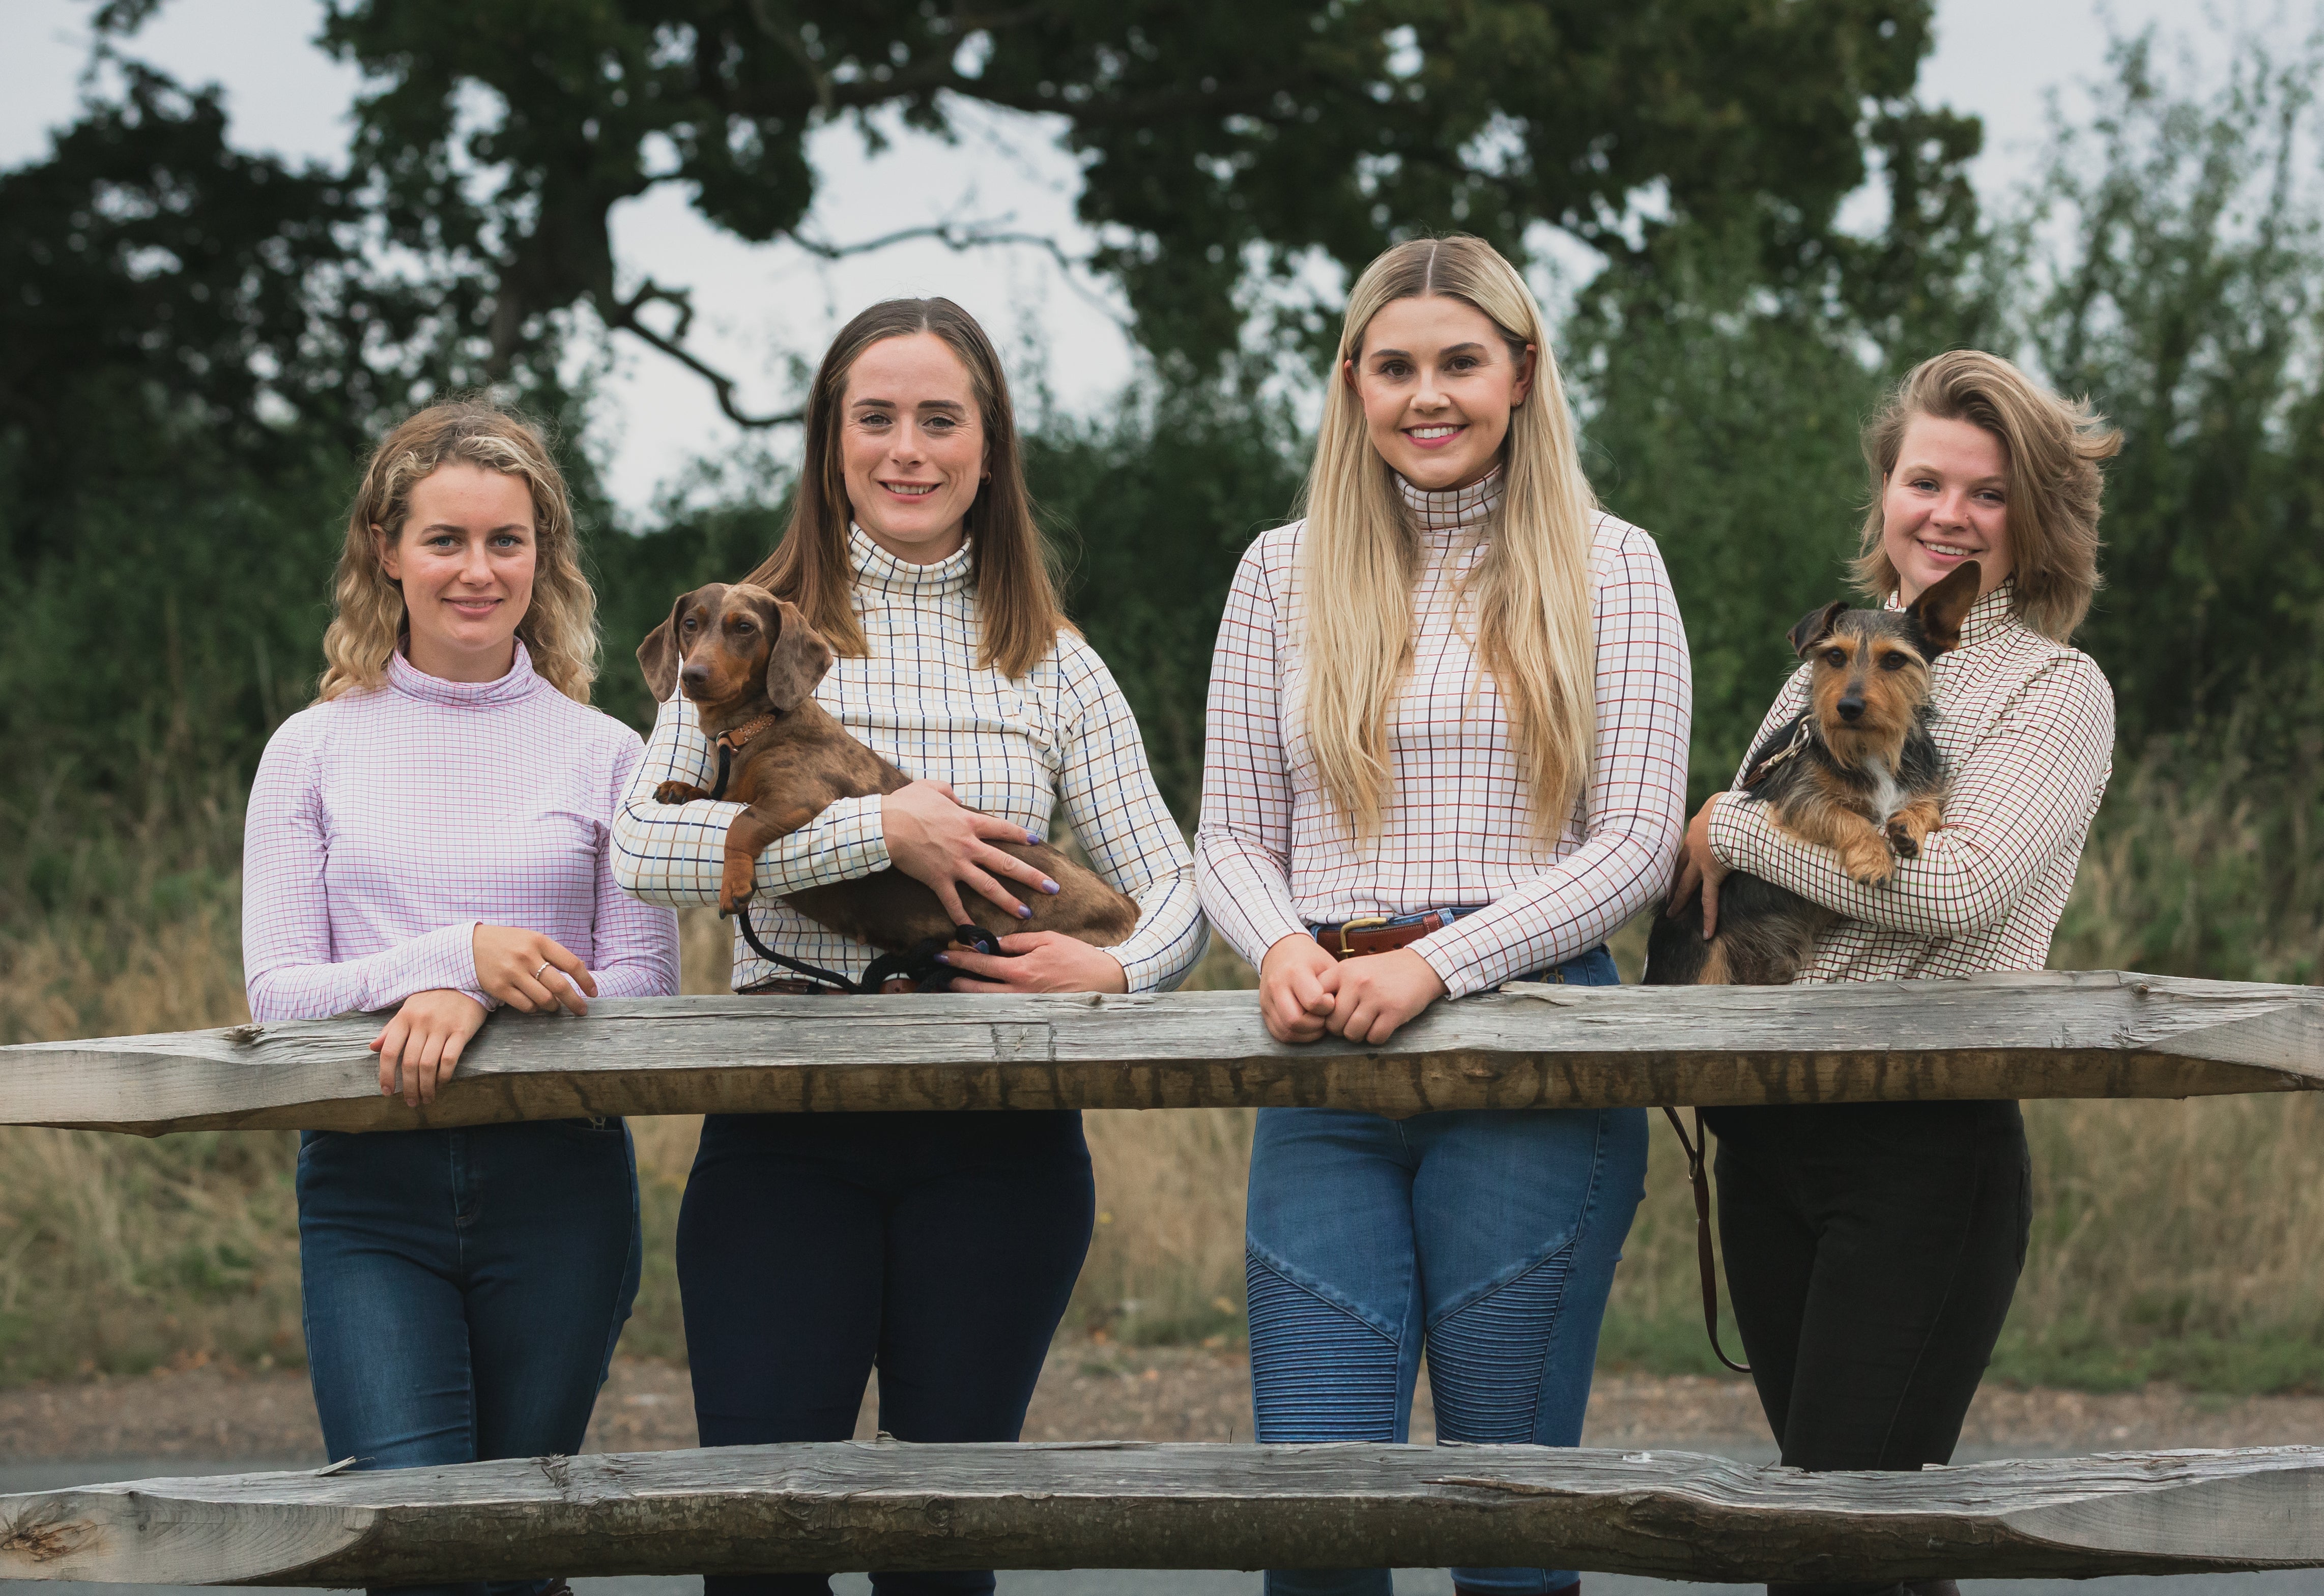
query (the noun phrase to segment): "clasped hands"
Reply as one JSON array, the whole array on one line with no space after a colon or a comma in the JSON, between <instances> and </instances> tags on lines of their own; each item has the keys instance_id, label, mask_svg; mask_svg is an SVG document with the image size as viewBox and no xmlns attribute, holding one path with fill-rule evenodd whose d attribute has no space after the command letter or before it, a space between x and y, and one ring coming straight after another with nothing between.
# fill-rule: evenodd
<instances>
[{"instance_id":1,"label":"clasped hands","mask_svg":"<svg viewBox=\"0 0 2324 1596\"><path fill-rule=\"evenodd\" d=\"M1280 938L1265 952L1260 971L1261 1011L1268 1031L1279 1042L1309 1042L1329 1032L1360 1043L1381 1043L1447 991L1443 981L1422 956L1407 948L1338 960L1310 936L1299 933Z\"/></svg>"}]
</instances>

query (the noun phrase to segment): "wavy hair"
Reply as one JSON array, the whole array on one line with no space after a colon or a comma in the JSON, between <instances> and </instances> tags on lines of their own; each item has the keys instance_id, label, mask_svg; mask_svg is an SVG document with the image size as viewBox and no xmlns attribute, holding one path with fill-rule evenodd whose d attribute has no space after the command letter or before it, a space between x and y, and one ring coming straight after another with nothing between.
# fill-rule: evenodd
<instances>
[{"instance_id":1,"label":"wavy hair","mask_svg":"<svg viewBox=\"0 0 2324 1596\"><path fill-rule=\"evenodd\" d=\"M1046 658L1068 623L1025 479L1013 409L999 355L975 318L949 299L895 299L867 307L840 330L816 371L806 406L802 472L788 529L776 550L744 578L795 603L839 654L863 658L869 648L850 601L853 579L846 540L852 517L841 456L842 412L852 366L870 346L889 338L930 332L946 344L969 374L984 437L986 481L982 484L964 518L980 632L979 665L1020 678Z\"/></svg>"},{"instance_id":2,"label":"wavy hair","mask_svg":"<svg viewBox=\"0 0 2324 1596\"><path fill-rule=\"evenodd\" d=\"M1387 718L1414 659L1412 593L1420 570L1420 540L1397 494L1395 473L1370 442L1360 401L1342 374L1360 357L1369 324L1386 305L1406 298L1444 296L1470 305L1491 321L1517 360L1536 352L1533 389L1513 411L1503 453L1505 488L1480 558L1462 584L1462 601L1473 619L1477 651L1507 707L1515 751L1530 796L1532 834L1545 844L1560 834L1585 782L1593 758L1595 652L1591 570L1596 500L1581 466L1573 422L1536 300L1517 271L1483 239L1458 235L1412 240L1391 248L1368 266L1352 289L1302 503L1305 730L1324 794L1360 839L1376 835L1390 789Z\"/></svg>"},{"instance_id":3,"label":"wavy hair","mask_svg":"<svg viewBox=\"0 0 2324 1596\"><path fill-rule=\"evenodd\" d=\"M383 685L389 660L409 625L401 584L388 577L382 564L382 539L401 537L413 486L447 464L463 463L521 479L528 485L533 510L536 559L530 601L516 629L538 673L571 699L588 703L598 647L595 596L582 568L567 485L536 424L481 398L461 398L430 406L411 415L383 438L371 459L350 512L335 581L335 613L324 637L326 665L318 687L318 702Z\"/></svg>"},{"instance_id":4,"label":"wavy hair","mask_svg":"<svg viewBox=\"0 0 2324 1596\"><path fill-rule=\"evenodd\" d=\"M2084 620L2102 580L2098 567L2103 479L2098 463L2118 453L2122 439L2086 398L2069 401L2047 390L2006 359L1978 350L1956 350L1927 359L1906 374L1863 431L1871 495L1853 573L1864 593L1879 601L1898 590L1899 576L1884 548L1883 497L1910 423L1915 416L1966 421L1994 435L2002 443L2009 471L2006 517L2015 587L2013 610L2026 625L2061 643L2068 641Z\"/></svg>"}]
</instances>

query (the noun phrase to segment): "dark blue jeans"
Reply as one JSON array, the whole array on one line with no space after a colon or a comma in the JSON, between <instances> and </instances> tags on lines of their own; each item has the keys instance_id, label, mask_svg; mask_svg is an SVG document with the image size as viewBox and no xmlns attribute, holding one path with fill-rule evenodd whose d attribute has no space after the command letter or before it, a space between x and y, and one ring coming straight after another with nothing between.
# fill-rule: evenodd
<instances>
[{"instance_id":1,"label":"dark blue jeans","mask_svg":"<svg viewBox=\"0 0 2324 1596\"><path fill-rule=\"evenodd\" d=\"M709 1115L680 1213L677 1256L700 1441L705 1446L848 1440L872 1368L879 1368L880 1428L910 1443L1016 1441L1046 1353L1065 1311L1093 1233L1095 1193L1078 1112L995 1112ZM994 1589L991 1572L873 1573L878 1596L967 1596ZM826 1576L799 1573L706 1578L706 1596L823 1596Z\"/></svg>"},{"instance_id":2,"label":"dark blue jeans","mask_svg":"<svg viewBox=\"0 0 2324 1596\"><path fill-rule=\"evenodd\" d=\"M1579 1443L1599 1333L1617 1262L1643 1191L1647 1135L1643 1110L1451 1111L1397 1120L1360 1111L1319 1108L1262 1109L1254 1139L1247 1227L1250 1327L1257 1438L1263 1443L1404 1442L1425 1346L1440 1442L1573 1445ZM1266 1596L1389 1596L1387 1569L1270 1570ZM1534 1568L1454 1569L1456 1589L1486 1596L1539 1596L1572 1582L1572 1572ZM1576 984L1611 985L1618 978L1610 955L1600 947L1545 977Z\"/></svg>"},{"instance_id":3,"label":"dark blue jeans","mask_svg":"<svg viewBox=\"0 0 2324 1596\"><path fill-rule=\"evenodd\" d=\"M304 1324L312 1385L330 1458L357 1458L357 1469L385 1469L576 1453L639 1281L641 1250L634 1160L626 1127L616 1120L540 1121L448 1130L302 1134L298 1169ZM540 1580L406 1588L437 1596L515 1596L540 1589Z\"/></svg>"}]
</instances>

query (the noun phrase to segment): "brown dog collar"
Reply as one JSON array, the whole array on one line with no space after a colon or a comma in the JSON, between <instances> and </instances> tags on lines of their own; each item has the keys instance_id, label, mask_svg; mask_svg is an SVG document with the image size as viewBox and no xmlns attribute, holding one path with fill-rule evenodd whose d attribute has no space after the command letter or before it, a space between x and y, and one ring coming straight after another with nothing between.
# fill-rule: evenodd
<instances>
[{"instance_id":1,"label":"brown dog collar","mask_svg":"<svg viewBox=\"0 0 2324 1596\"><path fill-rule=\"evenodd\" d=\"M715 781L708 796L713 801L722 799L729 782L733 758L751 742L776 724L779 717L771 713L764 713L721 734L715 740L719 761Z\"/></svg>"}]
</instances>

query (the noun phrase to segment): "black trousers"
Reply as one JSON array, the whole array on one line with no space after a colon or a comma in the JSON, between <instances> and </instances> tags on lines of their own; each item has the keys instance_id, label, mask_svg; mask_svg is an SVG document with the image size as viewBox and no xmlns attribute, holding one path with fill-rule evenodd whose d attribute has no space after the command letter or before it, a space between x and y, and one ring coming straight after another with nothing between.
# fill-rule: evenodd
<instances>
[{"instance_id":1,"label":"black trousers","mask_svg":"<svg viewBox=\"0 0 2324 1596\"><path fill-rule=\"evenodd\" d=\"M2030 1160L2019 1109L2012 1101L1736 1108L1706 1111L1705 1122L1720 1139L1714 1166L1726 1275L1756 1388L1786 1465L1819 1470L1908 1470L1948 1461L2005 1319L2024 1260L2030 1223Z\"/></svg>"},{"instance_id":2,"label":"black trousers","mask_svg":"<svg viewBox=\"0 0 2324 1596\"><path fill-rule=\"evenodd\" d=\"M1094 1217L1094 1187L1078 1113L997 1111L979 1113L815 1113L707 1117L680 1213L677 1259L700 1442L705 1446L849 1439L872 1367L880 1370L880 1426L904 1442L1016 1441L1044 1359L1085 1256ZM874 1573L879 1596L961 1596L994 1589L991 1573ZM709 1577L705 1596L820 1596L829 1589L822 1573Z\"/></svg>"}]
</instances>

